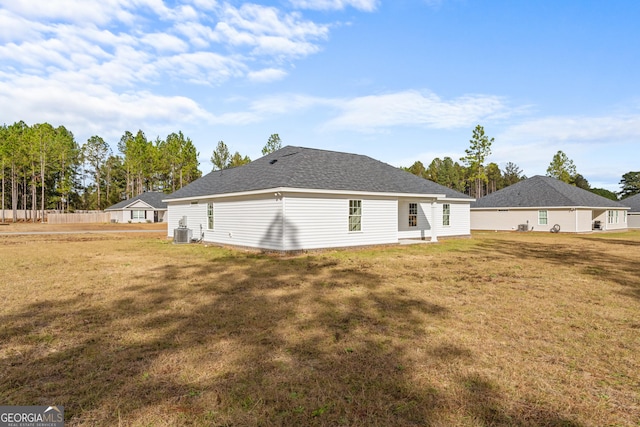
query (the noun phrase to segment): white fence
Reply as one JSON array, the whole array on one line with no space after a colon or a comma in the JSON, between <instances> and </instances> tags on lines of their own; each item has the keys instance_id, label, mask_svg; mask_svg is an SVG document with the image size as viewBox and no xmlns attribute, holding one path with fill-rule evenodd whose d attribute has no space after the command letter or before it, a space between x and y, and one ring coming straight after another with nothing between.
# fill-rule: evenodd
<instances>
[{"instance_id":1,"label":"white fence","mask_svg":"<svg viewBox=\"0 0 640 427\"><path fill-rule=\"evenodd\" d=\"M80 223L103 223L110 222L110 214L102 211L82 211L71 213L60 213L61 211L50 210L45 212L46 222L53 224ZM31 222L33 219L33 210L16 210L16 221L24 221ZM7 222L13 222L13 209L0 209L0 222L2 219L4 213L4 220ZM41 221L41 211L37 211L36 216L37 221Z\"/></svg>"},{"instance_id":2,"label":"white fence","mask_svg":"<svg viewBox=\"0 0 640 427\"><path fill-rule=\"evenodd\" d=\"M33 210L20 210L20 209L16 211L16 220L21 221L28 220L28 221L32 220L33 216ZM4 214L5 221L13 221L13 209L4 209ZM3 217L3 210L0 208L0 222ZM39 210L37 213L37 218L40 219L41 213Z\"/></svg>"},{"instance_id":3,"label":"white fence","mask_svg":"<svg viewBox=\"0 0 640 427\"><path fill-rule=\"evenodd\" d=\"M97 212L92 213L79 213L57 214L47 214L47 222L50 224L57 224L80 223L106 223L110 222L111 217L111 213Z\"/></svg>"}]
</instances>

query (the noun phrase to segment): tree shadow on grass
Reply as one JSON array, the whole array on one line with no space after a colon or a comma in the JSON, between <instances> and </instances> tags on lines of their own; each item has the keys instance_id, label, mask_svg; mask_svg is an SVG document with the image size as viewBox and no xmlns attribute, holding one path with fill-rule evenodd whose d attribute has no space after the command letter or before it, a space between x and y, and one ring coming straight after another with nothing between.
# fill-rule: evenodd
<instances>
[{"instance_id":1,"label":"tree shadow on grass","mask_svg":"<svg viewBox=\"0 0 640 427\"><path fill-rule=\"evenodd\" d=\"M564 267L575 267L581 274L598 277L618 284L626 288L625 294L640 299L640 253L631 248L639 243L632 240L583 238L577 238L581 241L588 242L590 246L582 245L572 245L570 243L547 240L534 242L513 241L490 239L483 241L479 246L481 251L492 251L517 263L527 259L535 259L542 260L553 266ZM625 248L629 246L629 251ZM621 249L621 245L625 247Z\"/></svg>"},{"instance_id":2,"label":"tree shadow on grass","mask_svg":"<svg viewBox=\"0 0 640 427\"><path fill-rule=\"evenodd\" d=\"M556 411L549 408L544 408L539 405L529 401L520 402L514 405L513 402L508 402L495 384L480 375L472 374L460 378L459 382L463 387L463 399L470 415L478 425L487 426L538 427L578 427L582 425L565 418Z\"/></svg>"},{"instance_id":3,"label":"tree shadow on grass","mask_svg":"<svg viewBox=\"0 0 640 427\"><path fill-rule=\"evenodd\" d=\"M441 416L451 408L450 395L427 380L416 382L407 346L425 336L427 323L450 315L449 309L389 285L384 277L369 272L364 264L348 265L323 256L284 258L230 252L216 258L181 256L172 265L150 266L144 274L131 277L110 300L84 292L32 304L20 312L0 316L0 340L9 345L1 351L4 367L0 383L0 396L5 404L63 405L69 425L304 425L397 426L441 424ZM488 393L479 380L469 393L467 411L478 416L487 425L530 425L509 413L499 406L495 414L482 403ZM440 359L474 358L471 351L459 347L435 346L429 354ZM547 425L561 425L539 413L537 421ZM490 404L502 397L493 387Z\"/></svg>"}]
</instances>

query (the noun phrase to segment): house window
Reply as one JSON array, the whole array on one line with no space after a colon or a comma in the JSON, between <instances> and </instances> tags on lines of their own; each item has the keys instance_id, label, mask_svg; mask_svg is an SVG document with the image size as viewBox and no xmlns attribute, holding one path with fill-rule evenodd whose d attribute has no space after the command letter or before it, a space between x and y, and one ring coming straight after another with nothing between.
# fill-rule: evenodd
<instances>
[{"instance_id":1,"label":"house window","mask_svg":"<svg viewBox=\"0 0 640 427\"><path fill-rule=\"evenodd\" d=\"M417 219L418 207L417 203L409 203L409 212L408 223L409 227L416 227L417 225Z\"/></svg>"},{"instance_id":2,"label":"house window","mask_svg":"<svg viewBox=\"0 0 640 427\"><path fill-rule=\"evenodd\" d=\"M443 216L442 220L443 222L443 226L449 226L450 224L450 204L443 204Z\"/></svg>"},{"instance_id":3,"label":"house window","mask_svg":"<svg viewBox=\"0 0 640 427\"><path fill-rule=\"evenodd\" d=\"M349 231L352 232L361 231L362 225L361 226L362 212L362 200L349 200Z\"/></svg>"},{"instance_id":4,"label":"house window","mask_svg":"<svg viewBox=\"0 0 640 427\"><path fill-rule=\"evenodd\" d=\"M145 219L146 217L146 211L142 210L135 210L131 211L131 218L134 219Z\"/></svg>"},{"instance_id":5,"label":"house window","mask_svg":"<svg viewBox=\"0 0 640 427\"><path fill-rule=\"evenodd\" d=\"M548 212L545 210L539 210L538 215L538 224L541 225L547 225L548 223Z\"/></svg>"},{"instance_id":6,"label":"house window","mask_svg":"<svg viewBox=\"0 0 640 427\"><path fill-rule=\"evenodd\" d=\"M214 204L212 203L208 203L207 206L207 229L209 230L213 230L214 228Z\"/></svg>"},{"instance_id":7,"label":"house window","mask_svg":"<svg viewBox=\"0 0 640 427\"><path fill-rule=\"evenodd\" d=\"M608 213L608 223L611 224L615 224L619 223L619 214L618 216L619 211L609 210Z\"/></svg>"}]
</instances>

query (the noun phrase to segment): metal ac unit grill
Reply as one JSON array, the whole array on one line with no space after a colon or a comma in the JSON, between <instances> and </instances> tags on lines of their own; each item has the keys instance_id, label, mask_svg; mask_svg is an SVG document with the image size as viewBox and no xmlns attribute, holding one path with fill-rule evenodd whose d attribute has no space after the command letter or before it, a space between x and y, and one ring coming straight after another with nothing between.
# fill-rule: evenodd
<instances>
[{"instance_id":1,"label":"metal ac unit grill","mask_svg":"<svg viewBox=\"0 0 640 427\"><path fill-rule=\"evenodd\" d=\"M528 224L519 224L518 227L518 231L520 232L524 232L528 231Z\"/></svg>"},{"instance_id":2,"label":"metal ac unit grill","mask_svg":"<svg viewBox=\"0 0 640 427\"><path fill-rule=\"evenodd\" d=\"M192 230L187 228L177 228L175 229L174 230L174 243L190 243L191 240Z\"/></svg>"}]
</instances>

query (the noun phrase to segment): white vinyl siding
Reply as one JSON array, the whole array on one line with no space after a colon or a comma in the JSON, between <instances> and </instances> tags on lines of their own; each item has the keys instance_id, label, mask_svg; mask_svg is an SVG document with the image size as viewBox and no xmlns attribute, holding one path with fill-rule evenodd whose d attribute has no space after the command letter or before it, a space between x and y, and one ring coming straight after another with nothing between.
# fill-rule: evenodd
<instances>
[{"instance_id":1,"label":"white vinyl siding","mask_svg":"<svg viewBox=\"0 0 640 427\"><path fill-rule=\"evenodd\" d=\"M410 202L402 199L399 203L399 214L398 233L399 239L431 239L431 228L432 224L436 224L437 237L458 236L470 236L470 204L467 202L449 202L450 220L450 226L445 227L438 225L442 223L443 203L437 202L434 209L431 201L418 201L417 227L409 227L407 220L409 213ZM432 218L434 212L436 217Z\"/></svg>"},{"instance_id":2,"label":"white vinyl siding","mask_svg":"<svg viewBox=\"0 0 640 427\"><path fill-rule=\"evenodd\" d=\"M627 224L628 228L630 228L635 229L640 228L640 213L636 212L632 213L628 213L627 216L628 220L627 218L628 223Z\"/></svg>"},{"instance_id":3,"label":"white vinyl siding","mask_svg":"<svg viewBox=\"0 0 640 427\"><path fill-rule=\"evenodd\" d=\"M449 202L450 218L450 226L436 227L437 235L439 237L466 236L470 236L470 206L469 202ZM441 203L438 203L436 210L436 214L441 213L444 209L440 207ZM435 218L435 224L442 224L442 218Z\"/></svg>"},{"instance_id":4,"label":"white vinyl siding","mask_svg":"<svg viewBox=\"0 0 640 427\"><path fill-rule=\"evenodd\" d=\"M169 204L167 215L168 236L173 238L173 232L175 228L178 228L179 222L183 216L187 218L187 228L191 229L193 238L199 239L201 237L201 233L206 229L207 219L207 205L205 202L192 204L187 202L188 203L173 204Z\"/></svg>"},{"instance_id":5,"label":"white vinyl siding","mask_svg":"<svg viewBox=\"0 0 640 427\"><path fill-rule=\"evenodd\" d=\"M606 216L606 222L607 220L606 229L609 230L621 230L628 229L629 225L626 220L627 210L616 209L614 210L608 210ZM603 221L605 220L603 217Z\"/></svg>"},{"instance_id":6,"label":"white vinyl siding","mask_svg":"<svg viewBox=\"0 0 640 427\"><path fill-rule=\"evenodd\" d=\"M398 239L425 239L430 238L431 232L431 216L432 202L415 200L417 201L404 200L400 199L398 203ZM415 205L417 209L416 218L417 226L410 226L410 217L412 216L411 205Z\"/></svg>"},{"instance_id":7,"label":"white vinyl siding","mask_svg":"<svg viewBox=\"0 0 640 427\"><path fill-rule=\"evenodd\" d=\"M442 203L433 207L431 201L405 200L400 203L396 197L369 198L303 193L285 193L281 197L255 196L202 199L199 204L181 203L170 203L167 218L168 233L171 238L179 221L184 215L195 239L199 234L201 225L205 242L278 250L295 250L387 244L396 244L400 238L431 237L431 213L436 212L436 224L441 223ZM438 226L438 236L469 235L469 202L450 203L452 226L442 230ZM349 232L350 201L361 201L359 208L361 231ZM418 227L408 227L409 203L417 203L417 215ZM215 230L208 230L208 205L214 202Z\"/></svg>"},{"instance_id":8,"label":"white vinyl siding","mask_svg":"<svg viewBox=\"0 0 640 427\"><path fill-rule=\"evenodd\" d=\"M272 197L262 199L254 197L220 199L215 201L215 230L206 230L204 241L226 244L275 250L281 250L283 239L283 215L282 211L283 201Z\"/></svg>"},{"instance_id":9,"label":"white vinyl siding","mask_svg":"<svg viewBox=\"0 0 640 427\"><path fill-rule=\"evenodd\" d=\"M327 196L323 197L306 194L296 194L285 197L286 224L285 237L286 250L325 248L397 243L398 239L398 205L396 199L361 199L362 214L361 218L362 232L349 232L349 219L347 214L349 210L349 199L345 198Z\"/></svg>"},{"instance_id":10,"label":"white vinyl siding","mask_svg":"<svg viewBox=\"0 0 640 427\"><path fill-rule=\"evenodd\" d=\"M592 231L594 221L600 221L603 228L609 229L615 228L626 228L624 224L613 225L607 224L608 211L603 209L579 208L562 208L546 209L547 215L547 225L538 225L539 215L539 210L534 208L512 208L507 211L487 208L477 208L471 210L471 230L512 231L518 230L518 225L523 224L527 225L530 231L549 232L552 226L556 224L560 225L560 232L571 232L586 233Z\"/></svg>"}]
</instances>

